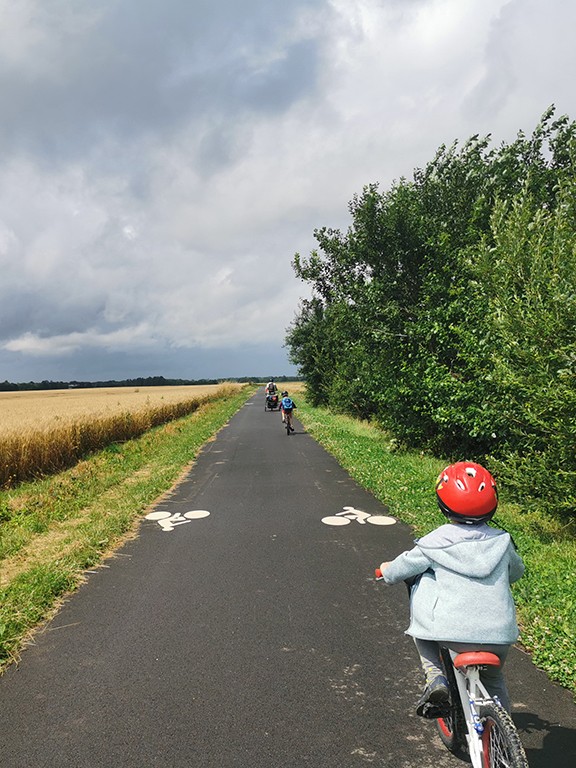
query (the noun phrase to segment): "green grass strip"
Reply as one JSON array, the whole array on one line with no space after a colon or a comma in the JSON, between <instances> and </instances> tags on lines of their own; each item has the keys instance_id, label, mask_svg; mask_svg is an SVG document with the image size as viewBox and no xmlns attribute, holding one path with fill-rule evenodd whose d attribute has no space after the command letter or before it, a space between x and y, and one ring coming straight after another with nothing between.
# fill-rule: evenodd
<instances>
[{"instance_id":1,"label":"green grass strip","mask_svg":"<svg viewBox=\"0 0 576 768\"><path fill-rule=\"evenodd\" d=\"M576 693L576 554L575 525L565 525L553 516L526 511L516 505L506 502L505 489L500 489L501 501L495 521L512 534L527 567L526 575L513 587L521 629L520 643L531 653L535 664L547 672L551 678ZM309 433L328 450L358 483L373 493L377 499L388 506L392 515L413 527L416 536L422 535L447 521L438 510L435 499L434 486L438 474L449 462L422 453L400 451L393 440L375 426L319 408L312 408L300 394L298 398L298 415ZM400 553L385 553L394 556Z\"/></svg>"},{"instance_id":2,"label":"green grass strip","mask_svg":"<svg viewBox=\"0 0 576 768\"><path fill-rule=\"evenodd\" d=\"M17 658L27 633L51 615L60 597L80 584L84 570L95 565L112 552L127 535L134 531L144 510L175 483L206 442L224 425L254 391L253 387L240 390L203 405L192 414L155 428L139 438L110 446L64 473L0 493L0 513L4 522L0 527L0 574L3 586L0 590L0 668ZM10 568L16 574L10 579Z\"/></svg>"}]
</instances>

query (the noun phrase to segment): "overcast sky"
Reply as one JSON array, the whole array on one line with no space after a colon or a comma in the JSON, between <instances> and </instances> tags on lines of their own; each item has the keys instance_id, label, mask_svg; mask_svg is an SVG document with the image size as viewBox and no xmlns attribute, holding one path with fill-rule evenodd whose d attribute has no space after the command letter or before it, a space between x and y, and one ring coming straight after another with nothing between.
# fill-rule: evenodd
<instances>
[{"instance_id":1,"label":"overcast sky","mask_svg":"<svg viewBox=\"0 0 576 768\"><path fill-rule=\"evenodd\" d=\"M383 188L431 160L439 144L491 132L495 144L532 130L550 103L575 120L576 3L555 0L234 0L0 0L0 381L117 379L160 375L183 378L294 374L283 345L285 333L308 289L294 275L291 264L295 251L307 255L314 246L313 229L324 226L347 228L349 200L367 184L378 181Z\"/></svg>"}]
</instances>

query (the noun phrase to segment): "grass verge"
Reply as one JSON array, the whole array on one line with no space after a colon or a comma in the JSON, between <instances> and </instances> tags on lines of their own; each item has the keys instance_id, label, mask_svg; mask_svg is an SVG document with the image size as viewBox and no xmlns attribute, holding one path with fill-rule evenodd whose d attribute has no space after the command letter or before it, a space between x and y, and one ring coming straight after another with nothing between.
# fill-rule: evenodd
<instances>
[{"instance_id":1,"label":"grass verge","mask_svg":"<svg viewBox=\"0 0 576 768\"><path fill-rule=\"evenodd\" d=\"M127 536L135 535L143 511L174 484L194 459L202 446L226 423L255 389L247 387L229 391L213 401L204 403L190 415L152 429L142 436L120 444L114 443L63 473L0 493L0 669L17 659L27 633L52 614L60 598L81 583L84 571L108 556Z\"/></svg>"},{"instance_id":2,"label":"grass verge","mask_svg":"<svg viewBox=\"0 0 576 768\"><path fill-rule=\"evenodd\" d=\"M564 525L552 516L525 511L517 505L506 503L504 488L495 522L511 533L526 564L526 574L514 587L521 633L520 643L532 654L533 661L554 680L576 693L576 545L574 524ZM312 408L301 393L298 397L298 416L310 434L330 452L358 483L373 493L375 497L388 506L392 514L412 527L416 535L422 535L446 521L437 507L433 490L436 477L448 462L422 453L399 451L393 440L375 426L319 408ZM391 556L400 553L382 553Z\"/></svg>"}]
</instances>

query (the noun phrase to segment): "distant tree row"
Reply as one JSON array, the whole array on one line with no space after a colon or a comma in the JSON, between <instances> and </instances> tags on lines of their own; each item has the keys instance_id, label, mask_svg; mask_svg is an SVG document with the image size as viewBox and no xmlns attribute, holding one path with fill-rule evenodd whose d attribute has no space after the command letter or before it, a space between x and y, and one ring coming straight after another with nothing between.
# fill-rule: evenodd
<instances>
[{"instance_id":1,"label":"distant tree row","mask_svg":"<svg viewBox=\"0 0 576 768\"><path fill-rule=\"evenodd\" d=\"M217 384L227 381L256 384L268 380L268 377L255 376L222 378L216 379L167 379L162 376L137 378L122 380L115 380L91 382L74 380L70 381L49 381L18 383L13 383L6 381L0 383L0 391L19 391L85 388L141 387L158 386L192 386ZM302 377L286 376L279 376L274 379L278 382L294 381Z\"/></svg>"},{"instance_id":2,"label":"distant tree row","mask_svg":"<svg viewBox=\"0 0 576 768\"><path fill-rule=\"evenodd\" d=\"M567 117L554 118L554 107L549 108L530 137L520 132L515 141L491 149L489 137L472 137L463 145L442 146L427 166L383 192L374 183L349 203L352 223L347 232L326 228L314 231L319 246L307 259L295 254L295 273L313 288L312 298L303 302L286 338L292 362L299 366L313 401L378 422L405 446L425 448L445 457L484 460L519 499L576 514L576 124Z\"/></svg>"}]
</instances>

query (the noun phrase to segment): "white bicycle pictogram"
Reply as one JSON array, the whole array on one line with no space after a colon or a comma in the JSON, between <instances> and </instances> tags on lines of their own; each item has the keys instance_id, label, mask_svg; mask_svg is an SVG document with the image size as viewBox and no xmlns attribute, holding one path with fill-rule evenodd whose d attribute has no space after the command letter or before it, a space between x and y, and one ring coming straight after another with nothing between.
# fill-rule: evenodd
<instances>
[{"instance_id":1,"label":"white bicycle pictogram","mask_svg":"<svg viewBox=\"0 0 576 768\"><path fill-rule=\"evenodd\" d=\"M206 510L195 510L183 513L172 513L165 511L157 511L146 514L145 519L149 520L156 521L164 531L172 531L176 526L191 522L192 520L204 518L209 516L210 512Z\"/></svg>"},{"instance_id":2,"label":"white bicycle pictogram","mask_svg":"<svg viewBox=\"0 0 576 768\"><path fill-rule=\"evenodd\" d=\"M395 524L397 522L395 518L383 515L373 515L349 506L345 506L342 511L333 516L328 516L321 519L324 524L334 526L341 526L350 524L354 520L360 524L364 524L368 523L373 525L386 526Z\"/></svg>"}]
</instances>

